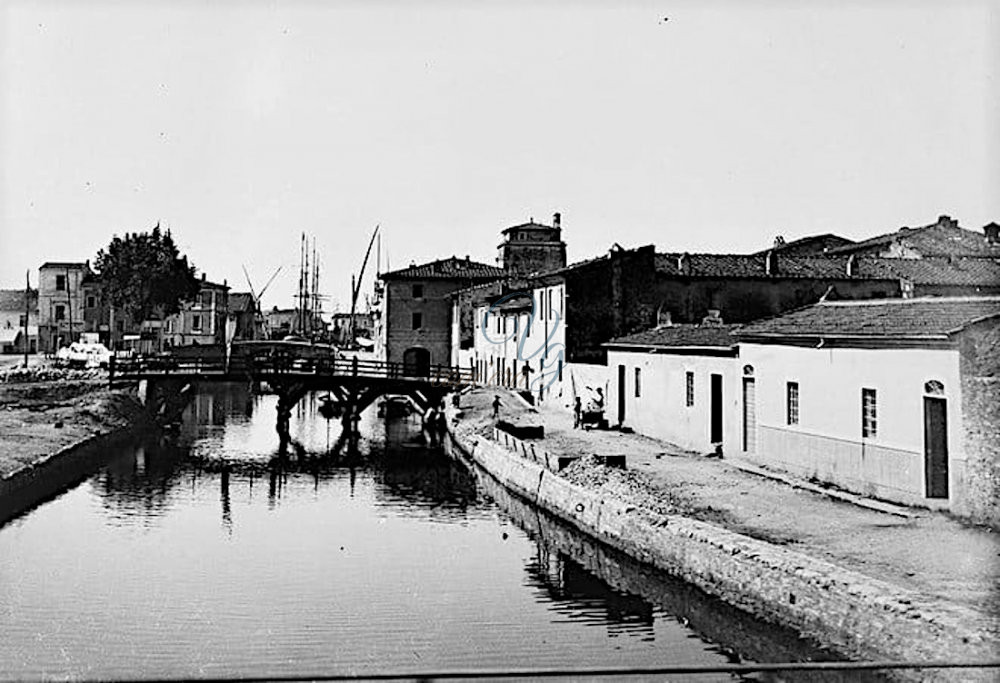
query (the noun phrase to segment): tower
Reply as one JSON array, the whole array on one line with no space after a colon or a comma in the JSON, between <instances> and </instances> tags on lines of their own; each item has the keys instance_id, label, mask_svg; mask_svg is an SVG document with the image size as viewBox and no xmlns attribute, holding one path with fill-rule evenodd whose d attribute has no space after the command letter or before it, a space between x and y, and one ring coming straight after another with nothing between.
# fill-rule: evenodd
<instances>
[{"instance_id":1,"label":"tower","mask_svg":"<svg viewBox=\"0 0 1000 683\"><path fill-rule=\"evenodd\" d=\"M503 240L498 247L500 263L509 276L522 277L535 273L549 272L565 267L567 263L565 242L561 241L561 214L555 212L551 226L542 225L531 220L527 223L510 227L502 231Z\"/></svg>"}]
</instances>

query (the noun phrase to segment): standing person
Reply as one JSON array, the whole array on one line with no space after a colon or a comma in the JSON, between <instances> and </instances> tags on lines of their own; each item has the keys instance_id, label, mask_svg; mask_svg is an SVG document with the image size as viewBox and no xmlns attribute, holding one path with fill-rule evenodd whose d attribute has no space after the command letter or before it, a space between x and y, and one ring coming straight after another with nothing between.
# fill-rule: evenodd
<instances>
[{"instance_id":1,"label":"standing person","mask_svg":"<svg viewBox=\"0 0 1000 683\"><path fill-rule=\"evenodd\" d=\"M495 397L492 403L493 409L493 416L495 420L499 414L499 409L501 405L501 401L499 395L495 395Z\"/></svg>"},{"instance_id":2,"label":"standing person","mask_svg":"<svg viewBox=\"0 0 1000 683\"><path fill-rule=\"evenodd\" d=\"M574 399L574 406L573 410L574 414L574 429L579 428L581 423L582 413L582 405L581 398L577 395Z\"/></svg>"}]
</instances>

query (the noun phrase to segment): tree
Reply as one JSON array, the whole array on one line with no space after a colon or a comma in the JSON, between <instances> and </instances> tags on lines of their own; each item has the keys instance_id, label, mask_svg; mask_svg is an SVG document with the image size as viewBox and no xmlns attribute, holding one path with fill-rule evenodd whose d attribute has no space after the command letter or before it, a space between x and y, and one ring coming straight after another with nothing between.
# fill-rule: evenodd
<instances>
[{"instance_id":1,"label":"tree","mask_svg":"<svg viewBox=\"0 0 1000 683\"><path fill-rule=\"evenodd\" d=\"M106 249L101 249L96 256L95 265L112 305L123 310L135 321L150 319L154 314L160 318L179 311L181 301L194 299L200 289L194 270L180 253L169 231L162 232L158 223L151 232L126 233L124 237L115 236Z\"/></svg>"}]
</instances>

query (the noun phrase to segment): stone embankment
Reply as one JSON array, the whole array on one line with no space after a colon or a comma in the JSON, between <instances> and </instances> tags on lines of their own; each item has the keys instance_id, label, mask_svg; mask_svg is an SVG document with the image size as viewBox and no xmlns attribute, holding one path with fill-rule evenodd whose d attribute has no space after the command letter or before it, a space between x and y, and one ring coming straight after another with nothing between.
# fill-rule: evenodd
<instances>
[{"instance_id":1,"label":"stone embankment","mask_svg":"<svg viewBox=\"0 0 1000 683\"><path fill-rule=\"evenodd\" d=\"M819 644L857 660L934 661L992 661L998 657L998 626L995 615L857 572L850 564L841 565L688 516L684 497L656 487L641 473L608 469L585 457L558 474L506 449L491 439L492 429L485 428L481 407L472 406L468 414L451 411L452 437L456 445L506 487L587 533L635 558L685 580L739 608L778 624L792 628ZM918 680L955 680L954 671L926 669L912 672ZM962 680L992 680L997 670L963 669ZM463 401L468 410L475 400Z\"/></svg>"},{"instance_id":2,"label":"stone embankment","mask_svg":"<svg viewBox=\"0 0 1000 683\"><path fill-rule=\"evenodd\" d=\"M10 494L36 479L48 463L99 437L106 436L147 420L146 412L133 394L107 390L106 373L96 370L68 370L40 367L7 369L0 374L0 496Z\"/></svg>"}]
</instances>

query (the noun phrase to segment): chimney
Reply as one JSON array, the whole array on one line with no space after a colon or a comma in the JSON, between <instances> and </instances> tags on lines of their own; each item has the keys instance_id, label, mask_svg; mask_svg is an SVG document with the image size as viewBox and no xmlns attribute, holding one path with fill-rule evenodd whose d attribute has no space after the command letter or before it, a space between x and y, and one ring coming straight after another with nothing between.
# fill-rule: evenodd
<instances>
[{"instance_id":1,"label":"chimney","mask_svg":"<svg viewBox=\"0 0 1000 683\"><path fill-rule=\"evenodd\" d=\"M553 227L558 230L561 228L561 215L558 211L553 216Z\"/></svg>"},{"instance_id":2,"label":"chimney","mask_svg":"<svg viewBox=\"0 0 1000 683\"><path fill-rule=\"evenodd\" d=\"M467 265L471 263L470 255L466 255L465 257L465 261Z\"/></svg>"},{"instance_id":3,"label":"chimney","mask_svg":"<svg viewBox=\"0 0 1000 683\"><path fill-rule=\"evenodd\" d=\"M206 281L206 273L203 272L201 275L201 281L204 282Z\"/></svg>"},{"instance_id":4,"label":"chimney","mask_svg":"<svg viewBox=\"0 0 1000 683\"><path fill-rule=\"evenodd\" d=\"M774 276L778 275L778 254L772 249L767 252L765 266L765 274L769 276Z\"/></svg>"},{"instance_id":5,"label":"chimney","mask_svg":"<svg viewBox=\"0 0 1000 683\"><path fill-rule=\"evenodd\" d=\"M855 254L849 254L846 264L846 275L849 277L855 277L857 274L857 265L856 258Z\"/></svg>"},{"instance_id":6,"label":"chimney","mask_svg":"<svg viewBox=\"0 0 1000 683\"><path fill-rule=\"evenodd\" d=\"M1000 226L996 222L992 222L983 227L985 237L988 244L993 245L1000 244Z\"/></svg>"},{"instance_id":7,"label":"chimney","mask_svg":"<svg viewBox=\"0 0 1000 683\"><path fill-rule=\"evenodd\" d=\"M690 275L690 254L685 252L677 257L677 270L680 275Z\"/></svg>"},{"instance_id":8,"label":"chimney","mask_svg":"<svg viewBox=\"0 0 1000 683\"><path fill-rule=\"evenodd\" d=\"M938 225L943 227L958 228L958 221L946 215L940 215L938 221Z\"/></svg>"},{"instance_id":9,"label":"chimney","mask_svg":"<svg viewBox=\"0 0 1000 683\"><path fill-rule=\"evenodd\" d=\"M780 247L786 244L785 238L781 235L777 235L774 239L773 245L774 249Z\"/></svg>"}]
</instances>

